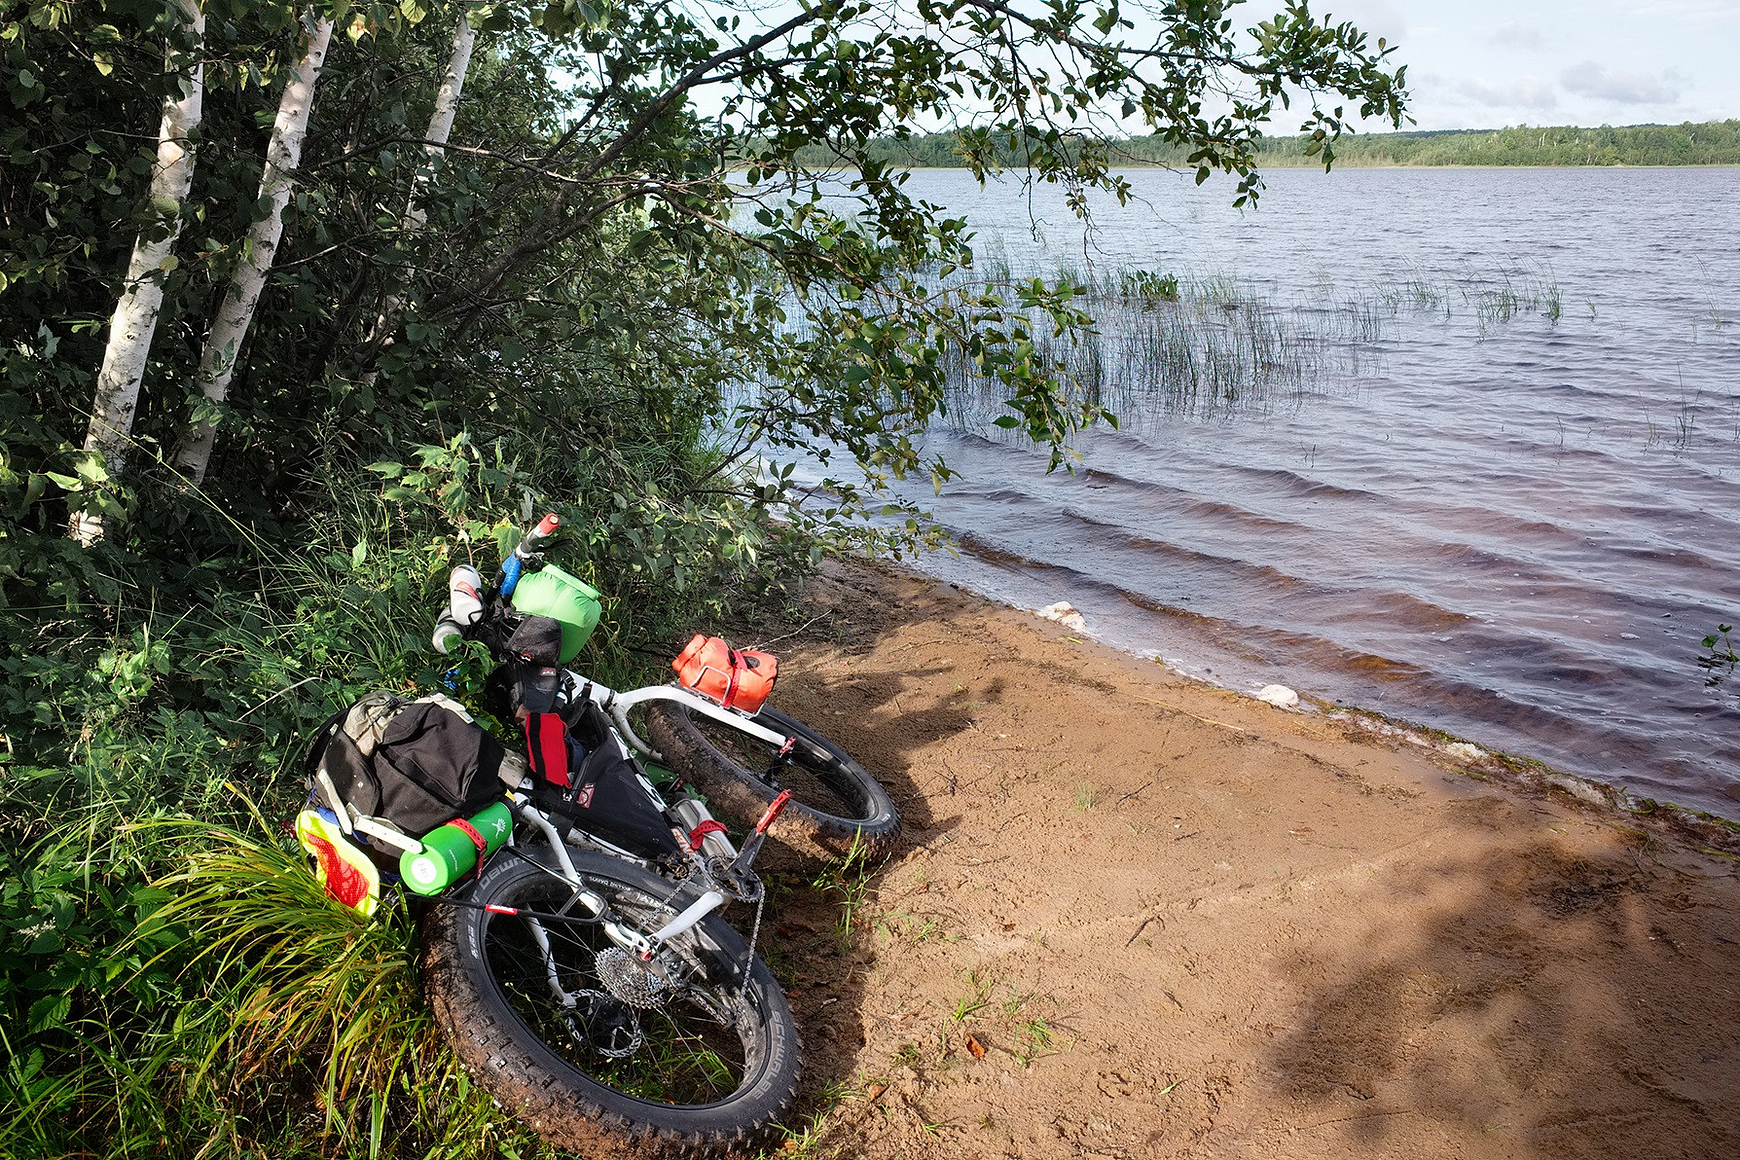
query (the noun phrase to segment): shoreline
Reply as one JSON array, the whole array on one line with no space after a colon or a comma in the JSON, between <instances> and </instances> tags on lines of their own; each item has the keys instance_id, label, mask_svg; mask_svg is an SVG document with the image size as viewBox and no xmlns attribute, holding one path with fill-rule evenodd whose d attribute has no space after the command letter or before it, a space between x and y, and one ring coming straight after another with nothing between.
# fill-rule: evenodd
<instances>
[{"instance_id":1,"label":"shoreline","mask_svg":"<svg viewBox=\"0 0 1740 1160\"><path fill-rule=\"evenodd\" d=\"M1458 764L1463 775L1502 784L1520 793L1540 795L1565 794L1589 805L1677 834L1681 840L1700 842L1722 857L1740 857L1740 819L1664 799L1636 796L1624 787L1560 769L1546 761L1493 748L1476 739L1359 705L1343 704L1301 688L1298 708L1291 710L1360 729L1371 734L1431 750ZM1257 701L1256 694L1185 670L1164 657L1101 641L1089 626L1081 630L1097 645L1136 663L1151 662L1177 679ZM921 582L940 583L1041 623L1045 622L1038 612L928 573L904 561L876 560L876 566L902 572Z\"/></svg>"},{"instance_id":2,"label":"shoreline","mask_svg":"<svg viewBox=\"0 0 1740 1160\"><path fill-rule=\"evenodd\" d=\"M1740 169L1740 162L1724 162L1673 164L1633 164L1629 163L1585 164L1519 164L1515 165L1450 163L1436 164L1404 163L1373 163L1337 160L1329 173L1344 170L1471 170L1475 171L1538 170L1605 170L1621 169L1647 171ZM1189 166L1172 166L1160 163L1128 162L1108 167L1109 173L1160 170L1186 175L1193 171ZM1323 170L1319 163L1276 162L1259 158L1256 170ZM889 167L900 172L967 172L967 166L939 166L913 165ZM1001 173L1020 172L1014 167L1007 167ZM744 173L750 166L744 166L731 171Z\"/></svg>"},{"instance_id":3,"label":"shoreline","mask_svg":"<svg viewBox=\"0 0 1740 1160\"><path fill-rule=\"evenodd\" d=\"M1522 787L1436 748L1453 744L1374 719L1288 711L1180 675L985 598L884 563L828 562L802 598L807 629L784 641L778 703L838 741L883 781L906 816L903 836L886 861L855 873L804 868L774 915L775 959L805 1037L809 1074L796 1153L816 1157L1142 1156L1335 1158L1404 1155L1502 1155L1525 1158L1727 1154L1740 1138L1740 1011L1718 997L1740 993L1740 859L1552 783Z\"/></svg>"}]
</instances>

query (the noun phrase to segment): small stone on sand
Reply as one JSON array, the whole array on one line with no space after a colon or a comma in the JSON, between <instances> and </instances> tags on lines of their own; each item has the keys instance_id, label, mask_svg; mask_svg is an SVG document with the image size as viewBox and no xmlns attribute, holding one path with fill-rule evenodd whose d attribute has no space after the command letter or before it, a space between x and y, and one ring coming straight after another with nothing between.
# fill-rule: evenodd
<instances>
[{"instance_id":1,"label":"small stone on sand","mask_svg":"<svg viewBox=\"0 0 1740 1160\"><path fill-rule=\"evenodd\" d=\"M1289 709L1296 707L1299 703L1299 696L1297 692L1286 686L1277 684L1272 684L1264 687L1255 694L1256 698L1278 708Z\"/></svg>"}]
</instances>

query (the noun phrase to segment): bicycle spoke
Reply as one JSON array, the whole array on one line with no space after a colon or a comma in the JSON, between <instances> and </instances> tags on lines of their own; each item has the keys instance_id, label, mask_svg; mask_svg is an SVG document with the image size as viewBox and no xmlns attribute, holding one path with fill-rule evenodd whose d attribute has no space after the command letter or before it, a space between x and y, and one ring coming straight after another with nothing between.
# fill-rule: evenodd
<instances>
[{"instance_id":1,"label":"bicycle spoke","mask_svg":"<svg viewBox=\"0 0 1740 1160\"><path fill-rule=\"evenodd\" d=\"M703 968L693 955L664 950L676 989L652 1010L638 1010L614 995L596 967L598 953L615 949L600 923L540 923L550 952L548 960L526 919L495 915L487 927L486 952L510 1005L546 1044L591 1078L635 1098L673 1104L703 1104L731 1095L754 1063L735 1024L733 1002L724 992L697 980ZM620 895L611 901L621 920L643 931L662 926L668 912L650 899ZM548 912L558 907L567 888L556 882L533 884L512 902L529 910ZM556 982L569 1001L559 1000L549 983L552 962Z\"/></svg>"}]
</instances>

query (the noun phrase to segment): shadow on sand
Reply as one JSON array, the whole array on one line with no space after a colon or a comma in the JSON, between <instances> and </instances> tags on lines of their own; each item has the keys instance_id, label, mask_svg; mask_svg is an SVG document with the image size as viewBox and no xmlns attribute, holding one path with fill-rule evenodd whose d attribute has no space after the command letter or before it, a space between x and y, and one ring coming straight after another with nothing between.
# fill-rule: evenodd
<instances>
[{"instance_id":1,"label":"shadow on sand","mask_svg":"<svg viewBox=\"0 0 1740 1160\"><path fill-rule=\"evenodd\" d=\"M1270 1078L1365 1155L1454 1143L1455 1154L1548 1157L1740 1156L1740 918L1724 906L1704 875L1616 845L1609 857L1568 854L1551 840L1515 841L1527 804L1482 796L1457 810L1466 842L1450 841L1444 858L1390 885L1397 903L1392 916L1373 914L1368 937L1346 946L1338 962L1312 964L1311 978L1338 980L1309 990L1293 1031L1273 1044ZM1495 842L1501 821L1512 839Z\"/></svg>"}]
</instances>

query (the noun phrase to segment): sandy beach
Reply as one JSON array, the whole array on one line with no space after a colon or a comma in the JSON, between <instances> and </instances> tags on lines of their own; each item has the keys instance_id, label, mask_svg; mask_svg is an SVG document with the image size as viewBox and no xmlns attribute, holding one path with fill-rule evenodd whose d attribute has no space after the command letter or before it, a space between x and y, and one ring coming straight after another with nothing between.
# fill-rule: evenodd
<instances>
[{"instance_id":1,"label":"sandy beach","mask_svg":"<svg viewBox=\"0 0 1740 1160\"><path fill-rule=\"evenodd\" d=\"M891 788L907 822L901 843L868 877L817 890L812 867L784 873L762 949L787 984L805 1038L807 1132L784 1149L801 1155L885 1157L1729 1157L1740 1153L1740 889L1732 837L1613 809L1600 794L1512 771L1403 730L1275 707L1186 679L1026 613L890 569L846 564L811 584L806 632L783 642L778 703L843 743Z\"/></svg>"}]
</instances>

